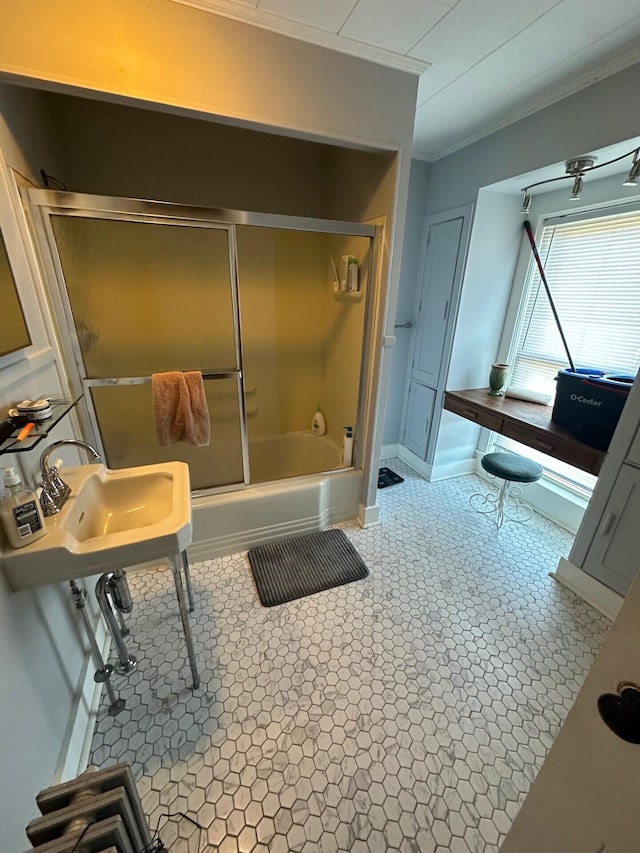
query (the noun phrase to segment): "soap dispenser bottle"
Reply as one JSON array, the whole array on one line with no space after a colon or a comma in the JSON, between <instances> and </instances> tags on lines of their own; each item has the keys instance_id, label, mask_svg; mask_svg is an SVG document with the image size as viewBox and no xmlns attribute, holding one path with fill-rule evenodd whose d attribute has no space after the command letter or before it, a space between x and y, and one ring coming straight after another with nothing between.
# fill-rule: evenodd
<instances>
[{"instance_id":1,"label":"soap dispenser bottle","mask_svg":"<svg viewBox=\"0 0 640 853\"><path fill-rule=\"evenodd\" d=\"M320 436L326 434L326 423L325 418L320 408L320 404L318 403L316 411L312 419L311 428L312 433Z\"/></svg>"},{"instance_id":2,"label":"soap dispenser bottle","mask_svg":"<svg viewBox=\"0 0 640 853\"><path fill-rule=\"evenodd\" d=\"M28 545L45 535L46 531L39 503L35 492L23 486L16 470L12 467L4 468L4 485L7 492L0 502L0 516L10 544L14 548L18 548Z\"/></svg>"},{"instance_id":3,"label":"soap dispenser bottle","mask_svg":"<svg viewBox=\"0 0 640 853\"><path fill-rule=\"evenodd\" d=\"M345 434L343 440L343 465L351 468L353 459L353 426L344 426Z\"/></svg>"}]
</instances>

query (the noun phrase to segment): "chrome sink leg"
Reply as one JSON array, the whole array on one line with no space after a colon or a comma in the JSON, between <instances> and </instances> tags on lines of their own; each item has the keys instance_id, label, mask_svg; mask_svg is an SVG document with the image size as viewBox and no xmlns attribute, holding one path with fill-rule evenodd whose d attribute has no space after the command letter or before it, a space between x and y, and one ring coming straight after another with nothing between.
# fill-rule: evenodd
<instances>
[{"instance_id":1,"label":"chrome sink leg","mask_svg":"<svg viewBox=\"0 0 640 853\"><path fill-rule=\"evenodd\" d=\"M188 558L186 549L181 552L181 553L185 578L185 582L190 612L194 612L195 607L191 582Z\"/></svg>"},{"instance_id":2,"label":"chrome sink leg","mask_svg":"<svg viewBox=\"0 0 640 853\"><path fill-rule=\"evenodd\" d=\"M115 572L108 572L101 575L96 585L96 594L101 611L107 623L117 650L119 661L116 665L116 671L120 674L128 674L136 668L137 660L133 655L129 655L111 605L109 598L109 592L114 597L114 601L118 601L114 592L115 583L118 579Z\"/></svg>"},{"instance_id":3,"label":"chrome sink leg","mask_svg":"<svg viewBox=\"0 0 640 853\"><path fill-rule=\"evenodd\" d=\"M192 676L193 688L196 689L200 686L200 680L198 672L189 619L189 613L186 605L180 565L178 556L171 556L171 568L174 580L180 613Z\"/></svg>"},{"instance_id":4,"label":"chrome sink leg","mask_svg":"<svg viewBox=\"0 0 640 853\"><path fill-rule=\"evenodd\" d=\"M109 716L117 716L125 707L125 700L117 697L112 687L110 677L114 668L109 664L105 664L98 646L92 626L86 612L86 590L79 588L75 580L70 580L69 582L75 606L79 612L86 632L96 669L93 680L97 683L104 683L110 703L108 710Z\"/></svg>"}]
</instances>

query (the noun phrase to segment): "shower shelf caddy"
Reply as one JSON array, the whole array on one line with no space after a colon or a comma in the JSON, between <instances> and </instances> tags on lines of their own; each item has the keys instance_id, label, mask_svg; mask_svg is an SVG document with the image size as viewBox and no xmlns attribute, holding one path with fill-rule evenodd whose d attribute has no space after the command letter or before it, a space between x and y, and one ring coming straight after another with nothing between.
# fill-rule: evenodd
<instances>
[{"instance_id":1,"label":"shower shelf caddy","mask_svg":"<svg viewBox=\"0 0 640 853\"><path fill-rule=\"evenodd\" d=\"M64 399L61 398L51 402L52 415L44 421L36 422L36 427L22 443L16 440L19 429L15 430L13 435L4 440L0 445L0 454L27 452L36 447L43 439L47 437L60 420L74 408L82 398L82 394L77 397Z\"/></svg>"},{"instance_id":2,"label":"shower shelf caddy","mask_svg":"<svg viewBox=\"0 0 640 853\"><path fill-rule=\"evenodd\" d=\"M333 296L336 301L342 301L347 302L351 301L358 302L363 298L364 294L364 287L356 291L343 291L333 292Z\"/></svg>"}]
</instances>

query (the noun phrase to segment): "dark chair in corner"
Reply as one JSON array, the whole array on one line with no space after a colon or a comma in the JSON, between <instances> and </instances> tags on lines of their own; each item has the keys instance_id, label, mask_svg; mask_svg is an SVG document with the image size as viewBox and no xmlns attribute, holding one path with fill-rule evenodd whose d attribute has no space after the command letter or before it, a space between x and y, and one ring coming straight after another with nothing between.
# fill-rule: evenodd
<instances>
[{"instance_id":1,"label":"dark chair in corner","mask_svg":"<svg viewBox=\"0 0 640 853\"><path fill-rule=\"evenodd\" d=\"M526 484L535 482L541 478L543 470L539 464L517 454L502 452L485 454L481 460L481 464L485 471L503 482L488 494L474 493L469 500L471 506L475 511L485 514L495 514L495 519L498 530L506 519L523 523L532 517L533 511L530 506L519 499L522 489L514 484Z\"/></svg>"}]
</instances>

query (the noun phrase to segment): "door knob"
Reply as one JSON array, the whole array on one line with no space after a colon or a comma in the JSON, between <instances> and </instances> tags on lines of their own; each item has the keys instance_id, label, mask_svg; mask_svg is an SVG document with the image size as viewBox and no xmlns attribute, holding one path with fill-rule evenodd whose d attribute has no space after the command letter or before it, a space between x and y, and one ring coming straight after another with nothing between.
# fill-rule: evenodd
<instances>
[{"instance_id":1,"label":"door knob","mask_svg":"<svg viewBox=\"0 0 640 853\"><path fill-rule=\"evenodd\" d=\"M640 686L630 682L620 682L617 694L609 693L601 695L597 701L599 713L605 723L617 736L630 743L640 744Z\"/></svg>"}]
</instances>

